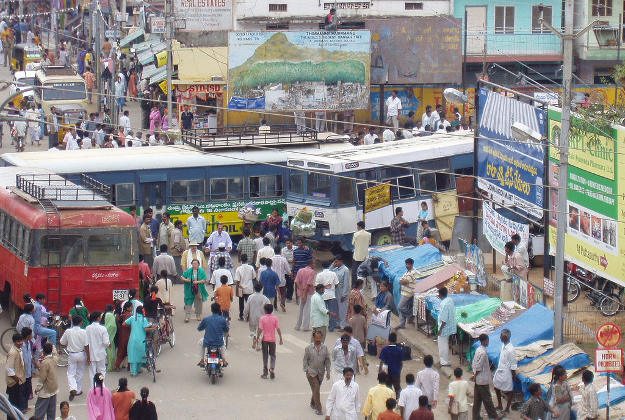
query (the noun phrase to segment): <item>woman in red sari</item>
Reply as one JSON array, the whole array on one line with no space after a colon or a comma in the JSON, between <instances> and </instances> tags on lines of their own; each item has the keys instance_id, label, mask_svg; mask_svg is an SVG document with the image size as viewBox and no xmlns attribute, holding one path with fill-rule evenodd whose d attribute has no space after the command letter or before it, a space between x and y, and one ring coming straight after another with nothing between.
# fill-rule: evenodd
<instances>
[{"instance_id":1,"label":"woman in red sari","mask_svg":"<svg viewBox=\"0 0 625 420\"><path fill-rule=\"evenodd\" d=\"M127 355L127 350L128 342L130 337L131 327L124 322L133 315L133 305L131 301L127 301L122 309L122 313L119 317L117 335L118 342L117 343L117 357L113 371L119 371L121 364L123 360Z\"/></svg>"},{"instance_id":2,"label":"woman in red sari","mask_svg":"<svg viewBox=\"0 0 625 420\"><path fill-rule=\"evenodd\" d=\"M129 96L134 99L135 101L138 94L137 83L137 77L135 69L131 70L128 82L128 90Z\"/></svg>"}]
</instances>

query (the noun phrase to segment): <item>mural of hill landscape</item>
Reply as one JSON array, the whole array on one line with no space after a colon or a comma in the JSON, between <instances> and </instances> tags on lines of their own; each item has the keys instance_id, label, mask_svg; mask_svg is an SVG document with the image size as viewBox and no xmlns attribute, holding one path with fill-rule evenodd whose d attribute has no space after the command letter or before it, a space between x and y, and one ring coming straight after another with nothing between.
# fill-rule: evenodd
<instances>
[{"instance_id":1,"label":"mural of hill landscape","mask_svg":"<svg viewBox=\"0 0 625 420\"><path fill-rule=\"evenodd\" d=\"M228 89L229 95L240 103L247 99L247 103L264 104L265 110L325 110L364 109L368 108L370 71L370 31L303 31L301 32L231 32L229 36L229 60Z\"/></svg>"}]
</instances>

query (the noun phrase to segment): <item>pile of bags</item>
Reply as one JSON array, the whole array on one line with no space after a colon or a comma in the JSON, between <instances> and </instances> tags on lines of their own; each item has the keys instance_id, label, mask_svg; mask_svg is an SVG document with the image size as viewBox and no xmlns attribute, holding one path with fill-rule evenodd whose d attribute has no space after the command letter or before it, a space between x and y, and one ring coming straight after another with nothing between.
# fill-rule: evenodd
<instances>
[{"instance_id":1,"label":"pile of bags","mask_svg":"<svg viewBox=\"0 0 625 420\"><path fill-rule=\"evenodd\" d=\"M252 223L256 222L258 220L261 213L261 209L257 207L252 203L248 203L238 211L238 217L245 222Z\"/></svg>"},{"instance_id":2,"label":"pile of bags","mask_svg":"<svg viewBox=\"0 0 625 420\"><path fill-rule=\"evenodd\" d=\"M316 223L313 218L313 212L304 207L297 213L295 217L291 222L291 229L294 235L299 236L308 237L312 237L315 235Z\"/></svg>"}]
</instances>

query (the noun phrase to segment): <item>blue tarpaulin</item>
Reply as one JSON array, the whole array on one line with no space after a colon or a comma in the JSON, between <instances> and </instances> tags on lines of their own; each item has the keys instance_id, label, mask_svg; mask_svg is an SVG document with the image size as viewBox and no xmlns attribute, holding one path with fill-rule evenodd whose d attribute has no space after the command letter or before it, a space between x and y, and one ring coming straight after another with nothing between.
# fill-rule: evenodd
<instances>
[{"instance_id":1,"label":"blue tarpaulin","mask_svg":"<svg viewBox=\"0 0 625 420\"><path fill-rule=\"evenodd\" d=\"M501 329L508 328L511 332L511 343L515 346L524 346L540 340L553 340L553 325L554 313L542 304L536 303L516 318L501 326L492 332L489 336L488 356L495 366L497 366L502 345L500 338ZM479 346L479 341L475 342L474 347Z\"/></svg>"},{"instance_id":2,"label":"blue tarpaulin","mask_svg":"<svg viewBox=\"0 0 625 420\"><path fill-rule=\"evenodd\" d=\"M381 251L375 248L370 251L370 255L383 258L389 263L388 267L381 261L378 268L381 280L387 279L392 285L393 293L397 305L399 304L400 294L399 282L402 276L406 273L405 260L411 257L414 261L414 267L418 269L428 265L442 260L440 249L428 244L415 247L413 246L407 246L390 250Z\"/></svg>"},{"instance_id":3,"label":"blue tarpaulin","mask_svg":"<svg viewBox=\"0 0 625 420\"><path fill-rule=\"evenodd\" d=\"M589 356L584 353L580 353L564 360L558 364L565 368L567 370L576 370L586 366L590 365L591 361ZM515 389L518 389L518 385L520 382L520 388L524 394L525 400L530 399L530 394L528 390L529 386L534 383L533 379L520 373L517 375L518 381L515 385ZM549 349L549 351L535 358L527 358L522 360L517 364L524 365L543 357L547 357L554 351ZM545 368L540 374L548 373L553 370L554 366L550 365L545 367ZM543 386L544 396L546 396L547 388Z\"/></svg>"}]
</instances>

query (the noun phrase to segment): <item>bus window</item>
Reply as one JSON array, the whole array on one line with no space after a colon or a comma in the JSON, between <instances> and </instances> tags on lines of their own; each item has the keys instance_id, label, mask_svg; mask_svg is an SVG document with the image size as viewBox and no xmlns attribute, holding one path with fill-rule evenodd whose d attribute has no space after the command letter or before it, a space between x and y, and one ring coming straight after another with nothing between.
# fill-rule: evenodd
<instances>
[{"instance_id":1,"label":"bus window","mask_svg":"<svg viewBox=\"0 0 625 420\"><path fill-rule=\"evenodd\" d=\"M62 264L67 266L84 265L84 259L83 240L81 235L44 235L41 240L40 265L45 266L49 265L52 266L59 265L61 254L62 256Z\"/></svg>"},{"instance_id":2,"label":"bus window","mask_svg":"<svg viewBox=\"0 0 625 420\"><path fill-rule=\"evenodd\" d=\"M96 235L90 235L87 242L87 263L90 265L123 265L132 263L131 242L132 235L126 234L100 234Z\"/></svg>"},{"instance_id":3,"label":"bus window","mask_svg":"<svg viewBox=\"0 0 625 420\"><path fill-rule=\"evenodd\" d=\"M0 212L0 241L3 242L4 242L4 236L5 228L4 230L5 221L7 217L4 212Z\"/></svg>"},{"instance_id":4,"label":"bus window","mask_svg":"<svg viewBox=\"0 0 625 420\"><path fill-rule=\"evenodd\" d=\"M22 255L23 246L23 242L24 236L23 237L24 227L20 224L18 224L17 229L17 237L15 245L15 254L21 257Z\"/></svg>"},{"instance_id":5,"label":"bus window","mask_svg":"<svg viewBox=\"0 0 625 420\"><path fill-rule=\"evenodd\" d=\"M301 171L291 170L289 178L289 193L301 195L305 195L305 191L306 173Z\"/></svg>"},{"instance_id":6,"label":"bus window","mask_svg":"<svg viewBox=\"0 0 625 420\"><path fill-rule=\"evenodd\" d=\"M30 251L29 253L30 247L30 236L31 232L30 229L24 228L24 232L23 251L24 259L28 259L30 256Z\"/></svg>"},{"instance_id":7,"label":"bus window","mask_svg":"<svg viewBox=\"0 0 625 420\"><path fill-rule=\"evenodd\" d=\"M318 198L330 198L330 176L325 174L309 173L308 176L308 195Z\"/></svg>"},{"instance_id":8,"label":"bus window","mask_svg":"<svg viewBox=\"0 0 625 420\"><path fill-rule=\"evenodd\" d=\"M242 178L214 178L210 180L210 199L214 200L235 199L239 199L243 198L243 185Z\"/></svg>"},{"instance_id":9,"label":"bus window","mask_svg":"<svg viewBox=\"0 0 625 420\"><path fill-rule=\"evenodd\" d=\"M81 100L86 99L86 93L85 84L82 82L60 82L58 83L54 83L46 84L46 88L43 92L43 100L46 101L73 100Z\"/></svg>"},{"instance_id":10,"label":"bus window","mask_svg":"<svg viewBox=\"0 0 625 420\"><path fill-rule=\"evenodd\" d=\"M197 180L174 180L170 181L170 194L172 203L180 203L199 202L204 201L204 179L199 179Z\"/></svg>"},{"instance_id":11,"label":"bus window","mask_svg":"<svg viewBox=\"0 0 625 420\"><path fill-rule=\"evenodd\" d=\"M357 198L358 203L362 206L364 206L365 190L369 188L373 187L378 184L374 181L369 181L371 182L360 182L356 184Z\"/></svg>"},{"instance_id":12,"label":"bus window","mask_svg":"<svg viewBox=\"0 0 625 420\"><path fill-rule=\"evenodd\" d=\"M10 231L9 244L11 249L14 250L16 245L17 239L17 232L18 224L16 220L10 219Z\"/></svg>"},{"instance_id":13,"label":"bus window","mask_svg":"<svg viewBox=\"0 0 625 420\"><path fill-rule=\"evenodd\" d=\"M338 184L338 205L350 204L354 204L354 194L353 181L350 179L339 179Z\"/></svg>"},{"instance_id":14,"label":"bus window","mask_svg":"<svg viewBox=\"0 0 625 420\"><path fill-rule=\"evenodd\" d=\"M414 183L414 177L411 169L407 168L386 167L381 169L381 173L382 181L391 184L391 195L393 199L401 199L410 198L415 196Z\"/></svg>"},{"instance_id":15,"label":"bus window","mask_svg":"<svg viewBox=\"0 0 625 420\"><path fill-rule=\"evenodd\" d=\"M249 189L250 197L256 198L271 197L279 197L283 195L283 190L282 175L264 175L262 176L253 176L249 177Z\"/></svg>"},{"instance_id":16,"label":"bus window","mask_svg":"<svg viewBox=\"0 0 625 420\"><path fill-rule=\"evenodd\" d=\"M114 184L114 195L115 193L114 201L116 206L130 206L135 204L135 183L124 183L122 184Z\"/></svg>"},{"instance_id":17,"label":"bus window","mask_svg":"<svg viewBox=\"0 0 625 420\"><path fill-rule=\"evenodd\" d=\"M436 187L437 191L443 191L448 190L452 188L452 178L451 174L443 173L437 173L436 176Z\"/></svg>"},{"instance_id":18,"label":"bus window","mask_svg":"<svg viewBox=\"0 0 625 420\"><path fill-rule=\"evenodd\" d=\"M436 160L416 163L417 168L423 170L419 175L419 182L422 195L428 195L432 192L448 190L452 188L452 183L450 169L450 163L448 158L445 158Z\"/></svg>"}]
</instances>

